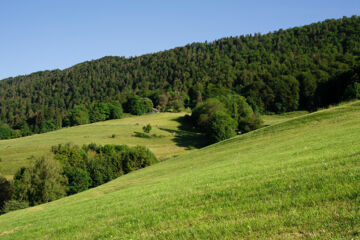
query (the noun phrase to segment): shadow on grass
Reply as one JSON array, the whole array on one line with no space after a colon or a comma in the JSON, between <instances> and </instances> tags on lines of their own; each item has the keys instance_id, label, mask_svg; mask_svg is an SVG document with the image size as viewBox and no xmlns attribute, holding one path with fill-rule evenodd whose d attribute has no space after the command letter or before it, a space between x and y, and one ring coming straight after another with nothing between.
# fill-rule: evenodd
<instances>
[{"instance_id":1,"label":"shadow on grass","mask_svg":"<svg viewBox=\"0 0 360 240\"><path fill-rule=\"evenodd\" d=\"M196 132L194 130L191 123L187 117L179 117L172 120L180 123L180 127L178 128L181 130L176 130L165 128L163 128L159 127L160 130L166 131L172 134L174 137L173 141L175 142L177 146L184 147L185 147L189 150L192 149L196 149L204 147L208 145L208 142L204 134Z\"/></svg>"}]
</instances>

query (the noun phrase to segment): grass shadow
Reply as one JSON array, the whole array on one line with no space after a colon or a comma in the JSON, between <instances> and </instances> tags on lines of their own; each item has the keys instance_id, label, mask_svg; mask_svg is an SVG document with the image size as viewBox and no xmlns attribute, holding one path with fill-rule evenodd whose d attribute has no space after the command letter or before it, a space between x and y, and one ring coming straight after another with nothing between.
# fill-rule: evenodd
<instances>
[{"instance_id":1,"label":"grass shadow","mask_svg":"<svg viewBox=\"0 0 360 240\"><path fill-rule=\"evenodd\" d=\"M188 118L189 117L183 116L185 117L179 117L172 120L180 123L180 125L179 130L175 130L166 128L159 127L160 130L166 131L172 134L174 137L173 141L175 142L177 146L184 147L185 147L189 150L192 149L196 149L204 147L208 145L208 142L206 138L203 133L196 132Z\"/></svg>"}]
</instances>

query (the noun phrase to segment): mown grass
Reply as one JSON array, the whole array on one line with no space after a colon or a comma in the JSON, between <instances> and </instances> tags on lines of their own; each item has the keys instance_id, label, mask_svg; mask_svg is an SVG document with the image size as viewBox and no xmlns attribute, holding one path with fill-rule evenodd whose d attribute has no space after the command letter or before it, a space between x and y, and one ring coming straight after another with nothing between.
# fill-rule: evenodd
<instances>
[{"instance_id":1,"label":"mown grass","mask_svg":"<svg viewBox=\"0 0 360 240\"><path fill-rule=\"evenodd\" d=\"M267 126L283 122L287 121L294 118L306 115L309 112L305 111L295 111L291 112L288 112L280 114L267 115L263 115L261 116L265 126Z\"/></svg>"},{"instance_id":2,"label":"mown grass","mask_svg":"<svg viewBox=\"0 0 360 240\"><path fill-rule=\"evenodd\" d=\"M0 235L2 239L360 239L360 104L354 103L318 112L260 129L168 160L144 169L128 174L97 188L50 203L0 216Z\"/></svg>"},{"instance_id":3,"label":"mown grass","mask_svg":"<svg viewBox=\"0 0 360 240\"><path fill-rule=\"evenodd\" d=\"M71 142L79 145L92 143L103 144L127 144L131 146L138 145L148 146L160 160L184 153L186 150L194 148L187 138L183 138L161 129L169 129L172 131L179 131L181 123L177 120L186 113L161 113L159 114L152 114L136 117L128 117L118 120L113 120L68 128L46 133L16 139L6 140L0 140L0 156L2 160L0 163L0 175L5 175L9 177L15 173L19 167L26 166L33 160L32 156L38 157L49 153L51 146L63 143ZM134 132L142 132L142 127L149 123L154 127L150 134L155 134L164 136L165 137L148 139L140 138L134 136ZM201 136L198 136L194 133L188 133L189 136L201 141Z\"/></svg>"}]
</instances>

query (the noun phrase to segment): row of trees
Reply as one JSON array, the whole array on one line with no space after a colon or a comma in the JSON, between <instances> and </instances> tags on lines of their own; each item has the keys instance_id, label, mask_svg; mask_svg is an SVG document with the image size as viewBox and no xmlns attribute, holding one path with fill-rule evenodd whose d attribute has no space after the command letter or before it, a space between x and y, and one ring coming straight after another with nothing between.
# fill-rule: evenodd
<instances>
[{"instance_id":1,"label":"row of trees","mask_svg":"<svg viewBox=\"0 0 360 240\"><path fill-rule=\"evenodd\" d=\"M69 110L67 114L63 118L59 116L55 119L50 118L49 116L41 115L23 122L19 125L15 126L15 129L13 129L7 124L0 124L0 139L7 139L30 135L34 133L43 133L51 131L58 129L62 127L79 125L101 121L112 119L120 119L123 115L123 111L122 104L118 102L114 101L108 102L101 102L95 101L87 106L83 105L76 105L73 109Z\"/></svg>"},{"instance_id":2,"label":"row of trees","mask_svg":"<svg viewBox=\"0 0 360 240\"><path fill-rule=\"evenodd\" d=\"M130 172L153 164L159 162L152 152L146 148L141 146L131 147L124 145L108 145L102 146L94 144L85 145L81 147L69 144L61 145L62 144L52 147L53 156L40 158L31 166L27 168L22 168L17 171L12 182L11 182L0 176L0 209L4 212L52 201L67 195L71 195L102 184Z\"/></svg>"},{"instance_id":3,"label":"row of trees","mask_svg":"<svg viewBox=\"0 0 360 240\"><path fill-rule=\"evenodd\" d=\"M64 70L44 71L0 81L0 122L25 134L63 126L62 122L77 105L88 109L93 102L120 102L126 111L140 114L147 109L136 107L138 102L143 101L148 102L145 98L152 100L154 106L166 111L180 110L188 107L193 108L198 104L212 97L213 89L228 89L244 97L254 110L260 112L281 112L302 109L314 110L350 97L358 96L359 75L360 37L360 16L335 20L328 20L318 23L286 30L281 30L263 35L259 34L225 38L208 43L194 43L170 50L131 58L117 57L106 57L93 61L85 62ZM137 94L140 99L134 102L134 110L125 104ZM80 118L86 118L82 112ZM72 124L70 119L66 124Z\"/></svg>"}]
</instances>

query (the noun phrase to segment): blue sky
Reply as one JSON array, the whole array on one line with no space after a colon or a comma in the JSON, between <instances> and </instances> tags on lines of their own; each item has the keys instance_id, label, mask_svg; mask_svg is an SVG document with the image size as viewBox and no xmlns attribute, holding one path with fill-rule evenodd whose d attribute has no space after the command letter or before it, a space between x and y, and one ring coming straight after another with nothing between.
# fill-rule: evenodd
<instances>
[{"instance_id":1,"label":"blue sky","mask_svg":"<svg viewBox=\"0 0 360 240\"><path fill-rule=\"evenodd\" d=\"M260 0L246 1L224 0L218 1L206 0L191 1L129 0L71 0L0 0L0 79L48 69L63 69L83 61L95 59L108 55L119 56L137 56L185 45L192 42L211 41L222 37L233 36L257 32L266 33L279 29L300 26L330 18L336 18L360 14L360 0L328 0L276 1Z\"/></svg>"}]
</instances>

